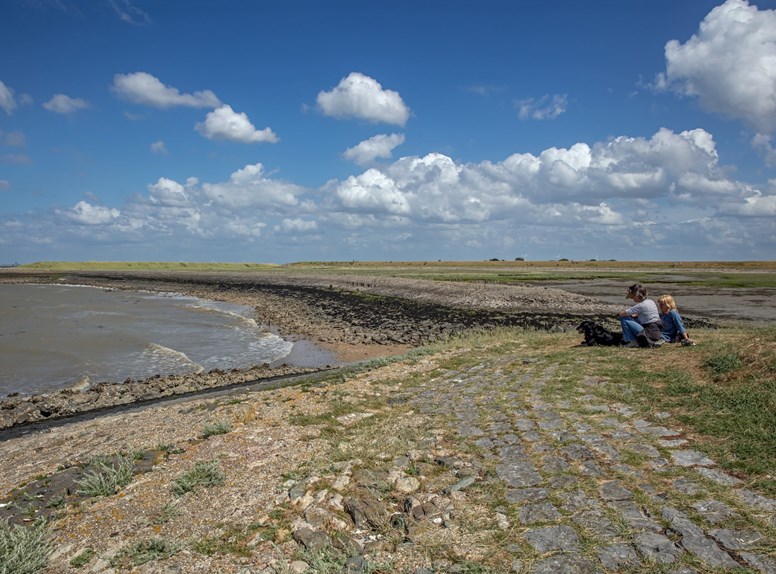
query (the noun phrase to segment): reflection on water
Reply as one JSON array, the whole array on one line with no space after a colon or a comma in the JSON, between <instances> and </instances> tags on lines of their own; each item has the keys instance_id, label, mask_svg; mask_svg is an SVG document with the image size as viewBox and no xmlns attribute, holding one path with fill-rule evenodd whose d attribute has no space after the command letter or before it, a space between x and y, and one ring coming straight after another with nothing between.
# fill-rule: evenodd
<instances>
[{"instance_id":1,"label":"reflection on water","mask_svg":"<svg viewBox=\"0 0 776 574\"><path fill-rule=\"evenodd\" d=\"M27 394L78 384L145 378L157 374L193 373L215 369L243 368L280 359L289 354L293 345L262 328L250 317L252 310L247 307L170 294L108 290L90 287L59 285L0 285L0 397L12 392Z\"/></svg>"}]
</instances>

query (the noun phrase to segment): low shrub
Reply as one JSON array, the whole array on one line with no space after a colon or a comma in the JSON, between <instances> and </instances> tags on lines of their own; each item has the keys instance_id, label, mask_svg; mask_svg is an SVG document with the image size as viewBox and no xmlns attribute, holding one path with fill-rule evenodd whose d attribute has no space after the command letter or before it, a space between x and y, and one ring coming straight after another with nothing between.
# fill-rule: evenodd
<instances>
[{"instance_id":1,"label":"low shrub","mask_svg":"<svg viewBox=\"0 0 776 574\"><path fill-rule=\"evenodd\" d=\"M209 487L220 485L224 483L225 479L223 474L218 467L218 461L203 462L201 461L196 463L194 469L177 478L173 483L172 488L173 493L177 496L182 496L187 493L194 491L198 486Z\"/></svg>"},{"instance_id":2,"label":"low shrub","mask_svg":"<svg viewBox=\"0 0 776 574\"><path fill-rule=\"evenodd\" d=\"M230 422L221 420L213 423L208 423L204 426L201 434L201 438L209 438L209 437L228 433L232 431L232 426Z\"/></svg>"},{"instance_id":3,"label":"low shrub","mask_svg":"<svg viewBox=\"0 0 776 574\"><path fill-rule=\"evenodd\" d=\"M126 456L119 456L113 460L109 459L102 459L92 464L96 468L88 472L76 484L80 487L75 493L79 495L92 497L112 495L131 482L134 471L134 460Z\"/></svg>"},{"instance_id":4,"label":"low shrub","mask_svg":"<svg viewBox=\"0 0 776 574\"><path fill-rule=\"evenodd\" d=\"M110 561L110 565L115 568L121 568L138 567L150 561L169 557L180 551L180 545L175 543L170 542L162 538L154 538L142 541L133 545L118 552Z\"/></svg>"},{"instance_id":5,"label":"low shrub","mask_svg":"<svg viewBox=\"0 0 776 574\"><path fill-rule=\"evenodd\" d=\"M30 526L10 525L7 519L0 519L0 574L34 574L45 567L53 550L53 546L50 540L50 536L46 522L41 520Z\"/></svg>"}]
</instances>

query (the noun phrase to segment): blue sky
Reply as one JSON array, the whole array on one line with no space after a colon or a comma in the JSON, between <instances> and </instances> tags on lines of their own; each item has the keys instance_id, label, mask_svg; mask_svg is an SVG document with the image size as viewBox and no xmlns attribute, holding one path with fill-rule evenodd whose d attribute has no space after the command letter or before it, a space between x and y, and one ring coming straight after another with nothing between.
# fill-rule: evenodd
<instances>
[{"instance_id":1,"label":"blue sky","mask_svg":"<svg viewBox=\"0 0 776 574\"><path fill-rule=\"evenodd\" d=\"M241 2L230 0L6 0L0 12L0 263L58 260L236 261L504 259L733 260L774 259L776 240L776 1L468 0L300 0Z\"/></svg>"}]
</instances>

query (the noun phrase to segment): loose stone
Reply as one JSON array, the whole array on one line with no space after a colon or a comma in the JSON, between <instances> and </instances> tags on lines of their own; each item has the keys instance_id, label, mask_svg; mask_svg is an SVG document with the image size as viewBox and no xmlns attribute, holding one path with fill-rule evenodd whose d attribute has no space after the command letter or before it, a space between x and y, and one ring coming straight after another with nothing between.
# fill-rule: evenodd
<instances>
[{"instance_id":1,"label":"loose stone","mask_svg":"<svg viewBox=\"0 0 776 574\"><path fill-rule=\"evenodd\" d=\"M561 518L561 515L553 505L549 503L540 503L536 504L528 505L520 509L519 514L520 523L526 525L542 522L548 522L555 521Z\"/></svg>"},{"instance_id":2,"label":"loose stone","mask_svg":"<svg viewBox=\"0 0 776 574\"><path fill-rule=\"evenodd\" d=\"M497 466L497 476L510 486L518 488L523 487L535 486L541 484L542 478L533 465L529 462L505 461Z\"/></svg>"},{"instance_id":3,"label":"loose stone","mask_svg":"<svg viewBox=\"0 0 776 574\"><path fill-rule=\"evenodd\" d=\"M758 544L764 538L760 533L753 531L747 531L724 529L717 529L709 531L709 535L722 545L725 549L737 551L747 550Z\"/></svg>"},{"instance_id":4,"label":"loose stone","mask_svg":"<svg viewBox=\"0 0 776 574\"><path fill-rule=\"evenodd\" d=\"M443 488L443 494L449 494L463 489L469 486L475 482L477 478L476 476L468 476L449 487Z\"/></svg>"},{"instance_id":5,"label":"loose stone","mask_svg":"<svg viewBox=\"0 0 776 574\"><path fill-rule=\"evenodd\" d=\"M524 488L522 489L511 489L507 491L506 498L509 502L518 503L522 503L528 501L537 501L546 499L548 495L547 489L541 488Z\"/></svg>"},{"instance_id":6,"label":"loose stone","mask_svg":"<svg viewBox=\"0 0 776 574\"><path fill-rule=\"evenodd\" d=\"M598 558L606 569L614 571L618 571L639 565L640 561L638 555L635 550L630 544L615 544L601 548L598 553Z\"/></svg>"},{"instance_id":7,"label":"loose stone","mask_svg":"<svg viewBox=\"0 0 776 574\"><path fill-rule=\"evenodd\" d=\"M726 486L735 486L743 483L743 481L737 478L717 469L701 467L696 468L696 470L700 475L718 484Z\"/></svg>"},{"instance_id":8,"label":"loose stone","mask_svg":"<svg viewBox=\"0 0 776 574\"><path fill-rule=\"evenodd\" d=\"M735 568L739 565L731 556L719 548L714 541L706 537L702 529L697 525L683 512L670 508L665 508L662 513L665 520L669 521L671 529L681 534L681 546L699 557L710 566L724 568Z\"/></svg>"},{"instance_id":9,"label":"loose stone","mask_svg":"<svg viewBox=\"0 0 776 574\"><path fill-rule=\"evenodd\" d=\"M692 508L696 510L707 520L713 524L720 524L731 518L736 517L737 513L731 508L722 502L715 500L705 500L692 504Z\"/></svg>"},{"instance_id":10,"label":"loose stone","mask_svg":"<svg viewBox=\"0 0 776 574\"><path fill-rule=\"evenodd\" d=\"M579 548L579 540L577 535L573 528L566 526L553 526L526 531L525 537L529 543L537 552L544 553L552 551L571 552L578 552Z\"/></svg>"},{"instance_id":11,"label":"loose stone","mask_svg":"<svg viewBox=\"0 0 776 574\"><path fill-rule=\"evenodd\" d=\"M603 484L599 487L599 491L603 499L608 501L623 500L629 500L633 497L632 492L622 486L619 481L610 481Z\"/></svg>"},{"instance_id":12,"label":"loose stone","mask_svg":"<svg viewBox=\"0 0 776 574\"><path fill-rule=\"evenodd\" d=\"M672 461L674 465L682 467L700 466L704 467L715 466L715 462L704 455L694 450L678 450L676 451L671 451Z\"/></svg>"},{"instance_id":13,"label":"loose stone","mask_svg":"<svg viewBox=\"0 0 776 574\"><path fill-rule=\"evenodd\" d=\"M672 541L663 535L652 532L643 532L635 538L635 545L640 554L647 558L655 561L661 564L671 564L675 562L681 553L681 552Z\"/></svg>"},{"instance_id":14,"label":"loose stone","mask_svg":"<svg viewBox=\"0 0 776 574\"><path fill-rule=\"evenodd\" d=\"M589 559L578 556L571 556L564 554L559 554L536 562L530 570L531 574L592 574L598 572L594 564Z\"/></svg>"}]
</instances>

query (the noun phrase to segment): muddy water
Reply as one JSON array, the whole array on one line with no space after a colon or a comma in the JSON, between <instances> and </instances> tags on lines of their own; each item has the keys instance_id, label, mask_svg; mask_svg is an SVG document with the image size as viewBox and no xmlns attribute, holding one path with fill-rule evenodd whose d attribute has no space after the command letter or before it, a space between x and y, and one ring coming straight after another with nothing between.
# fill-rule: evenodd
<instances>
[{"instance_id":1,"label":"muddy water","mask_svg":"<svg viewBox=\"0 0 776 574\"><path fill-rule=\"evenodd\" d=\"M94 382L144 378L157 375L194 373L214 369L245 368L256 364L269 363L285 357L291 352L293 345L263 328L251 317L252 308L183 296L136 291L119 291L69 285L0 285L0 397L16 391L25 394L44 391L75 384L86 385Z\"/></svg>"}]
</instances>

